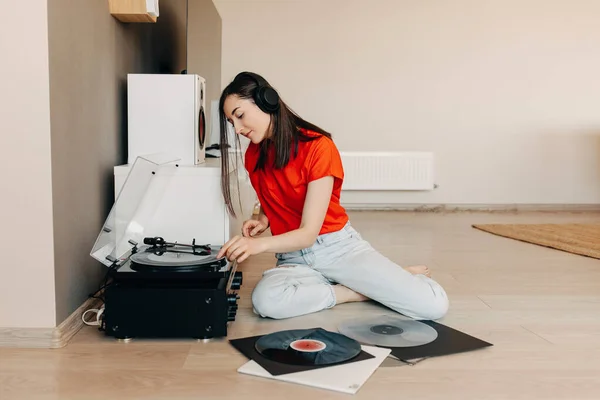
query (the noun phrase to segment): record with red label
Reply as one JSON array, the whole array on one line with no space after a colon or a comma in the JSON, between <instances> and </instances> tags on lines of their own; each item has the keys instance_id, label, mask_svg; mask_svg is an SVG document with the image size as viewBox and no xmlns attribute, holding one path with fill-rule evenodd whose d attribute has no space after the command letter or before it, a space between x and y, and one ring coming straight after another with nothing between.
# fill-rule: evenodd
<instances>
[{"instance_id":1,"label":"record with red label","mask_svg":"<svg viewBox=\"0 0 600 400\"><path fill-rule=\"evenodd\" d=\"M330 365L347 361L357 356L361 351L361 345L355 340L338 333L328 331L321 328L314 329L300 329L275 332L264 336L256 341L255 348L264 357L281 363L297 365Z\"/></svg>"}]
</instances>

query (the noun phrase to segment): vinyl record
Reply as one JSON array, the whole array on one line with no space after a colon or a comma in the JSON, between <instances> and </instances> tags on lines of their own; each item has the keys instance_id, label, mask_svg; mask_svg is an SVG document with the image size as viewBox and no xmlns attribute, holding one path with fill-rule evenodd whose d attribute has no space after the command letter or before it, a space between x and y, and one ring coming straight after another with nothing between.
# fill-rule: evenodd
<instances>
[{"instance_id":1,"label":"vinyl record","mask_svg":"<svg viewBox=\"0 0 600 400\"><path fill-rule=\"evenodd\" d=\"M270 360L286 364L297 365L329 365L347 361L357 356L362 351L361 346L357 341L337 333L328 331L321 328L309 329L290 330L277 332L260 337L255 344L255 348L259 354Z\"/></svg>"},{"instance_id":2,"label":"vinyl record","mask_svg":"<svg viewBox=\"0 0 600 400\"><path fill-rule=\"evenodd\" d=\"M357 320L353 319L339 325L339 332L364 344L380 346L395 347L411 347L424 345L432 342L437 339L438 333L433 327L403 316L380 315L375 317L369 317Z\"/></svg>"}]
</instances>

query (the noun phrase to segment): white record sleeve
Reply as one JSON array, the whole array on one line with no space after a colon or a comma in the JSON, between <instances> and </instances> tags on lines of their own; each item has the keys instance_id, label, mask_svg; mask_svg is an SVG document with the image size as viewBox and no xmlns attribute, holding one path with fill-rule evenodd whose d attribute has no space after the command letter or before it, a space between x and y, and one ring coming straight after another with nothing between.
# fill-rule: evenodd
<instances>
[{"instance_id":1,"label":"white record sleeve","mask_svg":"<svg viewBox=\"0 0 600 400\"><path fill-rule=\"evenodd\" d=\"M374 358L327 367L320 368L276 376L272 375L252 359L237 369L239 373L303 385L329 390L350 394L355 394L365 383L391 352L389 348L382 348L371 346L361 345L362 349L366 352L374 356Z\"/></svg>"}]
</instances>

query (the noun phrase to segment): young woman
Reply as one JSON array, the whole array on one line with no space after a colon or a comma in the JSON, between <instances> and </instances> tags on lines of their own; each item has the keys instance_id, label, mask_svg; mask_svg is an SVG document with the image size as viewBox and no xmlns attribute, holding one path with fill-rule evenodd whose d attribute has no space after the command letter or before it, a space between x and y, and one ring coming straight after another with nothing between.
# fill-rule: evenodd
<instances>
[{"instance_id":1,"label":"young woman","mask_svg":"<svg viewBox=\"0 0 600 400\"><path fill-rule=\"evenodd\" d=\"M246 168L261 205L260 217L243 222L242 235L235 236L223 246L218 256L242 262L250 256L265 252L274 252L277 260L275 267L265 272L252 293L253 310L261 316L277 319L293 317L331 308L338 304L371 299L409 317L428 320L439 319L448 311L448 300L444 289L431 278L427 266L418 266L403 268L377 252L350 224L348 215L340 204L340 195L344 173L340 155L329 133L299 117L285 104L271 85L259 75L243 71L224 90L220 98L222 175L222 190L229 212L235 216L232 203L228 170L229 162L227 123L231 123L237 134L248 138L250 142L244 156ZM273 234L269 237L259 237L269 226Z\"/></svg>"}]
</instances>

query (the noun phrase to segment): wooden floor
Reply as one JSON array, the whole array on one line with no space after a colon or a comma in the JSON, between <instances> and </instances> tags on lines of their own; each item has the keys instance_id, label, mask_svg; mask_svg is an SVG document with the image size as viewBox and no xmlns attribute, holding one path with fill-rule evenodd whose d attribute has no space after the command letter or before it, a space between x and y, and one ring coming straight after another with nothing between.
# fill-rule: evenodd
<instances>
[{"instance_id":1,"label":"wooden floor","mask_svg":"<svg viewBox=\"0 0 600 400\"><path fill-rule=\"evenodd\" d=\"M64 349L47 350L0 349L0 399L217 399L221 398L252 399L321 399L364 398L515 400L600 399L600 261L496 236L471 228L472 223L600 222L600 214L580 213L449 213L355 212L350 214L354 226L381 252L402 265L425 263L431 267L434 277L446 288L451 300L449 313L441 323L491 342L493 347L474 352L428 359L411 367L388 359L354 396L238 374L235 370L247 361L224 340L209 342L139 340L124 344L102 336L95 327L84 327ZM251 312L249 295L261 272L275 263L272 253L255 257L243 264L244 281L238 318L231 327L229 338L237 338L284 329L313 326L335 329L337 321L369 314L380 307L371 303L344 304L327 311L294 319L279 321L260 319Z\"/></svg>"}]
</instances>

